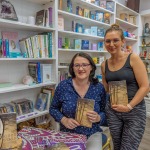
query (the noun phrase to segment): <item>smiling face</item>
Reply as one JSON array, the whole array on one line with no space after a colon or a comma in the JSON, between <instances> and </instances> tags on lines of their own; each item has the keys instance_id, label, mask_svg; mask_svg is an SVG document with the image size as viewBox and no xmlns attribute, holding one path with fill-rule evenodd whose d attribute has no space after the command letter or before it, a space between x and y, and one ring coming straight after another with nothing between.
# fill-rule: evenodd
<instances>
[{"instance_id":1,"label":"smiling face","mask_svg":"<svg viewBox=\"0 0 150 150\"><path fill-rule=\"evenodd\" d=\"M74 61L73 70L75 74L75 77L80 80L89 80L89 76L92 69L92 67L88 59L87 59L83 57L77 56Z\"/></svg>"},{"instance_id":2,"label":"smiling face","mask_svg":"<svg viewBox=\"0 0 150 150\"><path fill-rule=\"evenodd\" d=\"M104 44L105 42L105 47L110 54L114 54L120 51L121 51L121 49L122 45L126 42L125 41L124 39L121 39L121 35L120 32L116 31L111 31L113 32L108 32L105 37Z\"/></svg>"}]
</instances>

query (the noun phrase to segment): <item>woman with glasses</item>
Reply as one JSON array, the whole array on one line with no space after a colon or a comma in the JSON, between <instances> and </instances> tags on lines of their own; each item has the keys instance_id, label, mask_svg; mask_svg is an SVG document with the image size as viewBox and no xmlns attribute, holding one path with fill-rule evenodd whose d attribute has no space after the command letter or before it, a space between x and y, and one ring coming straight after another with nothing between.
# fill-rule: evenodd
<instances>
[{"instance_id":1,"label":"woman with glasses","mask_svg":"<svg viewBox=\"0 0 150 150\"><path fill-rule=\"evenodd\" d=\"M145 66L139 56L133 53L129 54L121 50L124 44L125 44L125 40L122 29L118 25L114 24L106 31L104 39L104 44L108 52L110 53L111 57L102 63L101 69L103 78L102 79L105 88L110 95L110 99L106 106L106 110L105 108L108 124L112 137L114 146L114 150L137 150L143 135L145 127L146 117L146 111L145 106L144 97L147 93L149 89L149 83Z\"/></svg>"},{"instance_id":2,"label":"woman with glasses","mask_svg":"<svg viewBox=\"0 0 150 150\"><path fill-rule=\"evenodd\" d=\"M69 78L60 82L56 88L52 103L50 109L50 113L56 121L60 123L60 129L61 131L74 133L83 134L87 136L88 137L97 132L101 132L102 131L100 127L102 125L106 123L105 114L106 95L105 90L103 86L98 80L97 78L94 78L95 74L96 66L93 61L91 57L87 54L82 52L80 53L75 54L71 61L69 68L69 72L71 76L71 78ZM88 119L92 124L91 128L83 126L80 125L75 119L76 110L77 106L77 102L78 98L84 98L95 101L94 110L92 111L88 111L86 115L87 115Z\"/></svg>"}]
</instances>

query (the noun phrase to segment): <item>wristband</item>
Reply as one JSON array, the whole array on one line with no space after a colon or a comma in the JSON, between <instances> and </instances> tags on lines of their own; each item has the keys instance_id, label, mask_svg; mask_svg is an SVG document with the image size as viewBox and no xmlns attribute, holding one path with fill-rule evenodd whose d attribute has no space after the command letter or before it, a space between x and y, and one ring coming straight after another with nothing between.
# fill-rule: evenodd
<instances>
[{"instance_id":1,"label":"wristband","mask_svg":"<svg viewBox=\"0 0 150 150\"><path fill-rule=\"evenodd\" d=\"M130 110L134 109L133 108L130 104L127 104L127 106L129 109Z\"/></svg>"}]
</instances>

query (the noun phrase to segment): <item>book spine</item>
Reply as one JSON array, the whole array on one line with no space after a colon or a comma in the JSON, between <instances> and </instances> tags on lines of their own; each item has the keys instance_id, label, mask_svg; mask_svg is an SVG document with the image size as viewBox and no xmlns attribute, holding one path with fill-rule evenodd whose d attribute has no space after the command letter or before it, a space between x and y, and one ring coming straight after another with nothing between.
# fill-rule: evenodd
<instances>
[{"instance_id":1,"label":"book spine","mask_svg":"<svg viewBox=\"0 0 150 150\"><path fill-rule=\"evenodd\" d=\"M53 16L52 11L52 7L50 7L48 8L49 14L49 26L52 27L53 27L52 22L53 24L52 18L52 14Z\"/></svg>"},{"instance_id":2,"label":"book spine","mask_svg":"<svg viewBox=\"0 0 150 150\"><path fill-rule=\"evenodd\" d=\"M49 37L49 57L52 58L53 56L52 50L53 52L52 47L52 32L50 32L48 33Z\"/></svg>"},{"instance_id":3,"label":"book spine","mask_svg":"<svg viewBox=\"0 0 150 150\"><path fill-rule=\"evenodd\" d=\"M7 39L5 39L5 44L6 56L8 59L10 57L9 52L9 40Z\"/></svg>"},{"instance_id":4,"label":"book spine","mask_svg":"<svg viewBox=\"0 0 150 150\"><path fill-rule=\"evenodd\" d=\"M2 43L2 45L3 57L6 57L6 51L5 40L3 38Z\"/></svg>"},{"instance_id":5,"label":"book spine","mask_svg":"<svg viewBox=\"0 0 150 150\"><path fill-rule=\"evenodd\" d=\"M37 62L37 82L40 83L41 83L41 73L40 66L40 62Z\"/></svg>"}]
</instances>

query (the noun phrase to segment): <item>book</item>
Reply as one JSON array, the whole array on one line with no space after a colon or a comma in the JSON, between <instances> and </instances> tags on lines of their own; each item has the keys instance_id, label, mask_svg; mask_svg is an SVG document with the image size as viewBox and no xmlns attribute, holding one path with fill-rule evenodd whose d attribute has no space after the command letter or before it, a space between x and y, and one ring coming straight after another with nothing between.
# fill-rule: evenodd
<instances>
[{"instance_id":1,"label":"book","mask_svg":"<svg viewBox=\"0 0 150 150\"><path fill-rule=\"evenodd\" d=\"M44 94L45 93L48 95L47 108L45 109L49 110L51 103L52 95L52 91L47 89L44 89L42 90Z\"/></svg>"},{"instance_id":2,"label":"book","mask_svg":"<svg viewBox=\"0 0 150 150\"><path fill-rule=\"evenodd\" d=\"M88 50L89 48L89 40L82 40L82 42L81 49L84 50Z\"/></svg>"},{"instance_id":3,"label":"book","mask_svg":"<svg viewBox=\"0 0 150 150\"><path fill-rule=\"evenodd\" d=\"M103 22L104 20L104 13L97 10L96 12L95 10L95 20L98 21Z\"/></svg>"},{"instance_id":4,"label":"book","mask_svg":"<svg viewBox=\"0 0 150 150\"><path fill-rule=\"evenodd\" d=\"M107 1L106 4L106 9L111 11L114 12L114 2L112 1Z\"/></svg>"},{"instance_id":5,"label":"book","mask_svg":"<svg viewBox=\"0 0 150 150\"><path fill-rule=\"evenodd\" d=\"M81 44L82 46L81 41L81 39L75 39L74 42L74 46L75 50L81 50Z\"/></svg>"},{"instance_id":6,"label":"book","mask_svg":"<svg viewBox=\"0 0 150 150\"><path fill-rule=\"evenodd\" d=\"M19 43L18 33L16 32L11 32L3 31L1 32L2 36L2 37L4 40L7 39L9 40L9 53L20 52ZM6 57L6 54L5 55Z\"/></svg>"},{"instance_id":7,"label":"book","mask_svg":"<svg viewBox=\"0 0 150 150\"><path fill-rule=\"evenodd\" d=\"M11 87L13 84L10 82L0 82L0 88L9 87Z\"/></svg>"},{"instance_id":8,"label":"book","mask_svg":"<svg viewBox=\"0 0 150 150\"><path fill-rule=\"evenodd\" d=\"M52 64L42 64L40 65L41 73L41 79L43 83L47 82L51 82L52 80Z\"/></svg>"},{"instance_id":9,"label":"book","mask_svg":"<svg viewBox=\"0 0 150 150\"><path fill-rule=\"evenodd\" d=\"M108 12L104 13L104 23L110 24L110 13L106 13Z\"/></svg>"},{"instance_id":10,"label":"book","mask_svg":"<svg viewBox=\"0 0 150 150\"><path fill-rule=\"evenodd\" d=\"M35 108L40 111L44 111L47 107L48 95L47 93L40 93L38 96L35 104Z\"/></svg>"},{"instance_id":11,"label":"book","mask_svg":"<svg viewBox=\"0 0 150 150\"><path fill-rule=\"evenodd\" d=\"M34 80L34 83L41 83L41 75L40 62L29 62L28 66L29 74Z\"/></svg>"},{"instance_id":12,"label":"book","mask_svg":"<svg viewBox=\"0 0 150 150\"><path fill-rule=\"evenodd\" d=\"M36 16L35 25L44 26L45 24L45 10L44 9L39 11L36 13Z\"/></svg>"},{"instance_id":13,"label":"book","mask_svg":"<svg viewBox=\"0 0 150 150\"><path fill-rule=\"evenodd\" d=\"M62 15L58 15L58 29L60 30L64 30L64 19Z\"/></svg>"},{"instance_id":14,"label":"book","mask_svg":"<svg viewBox=\"0 0 150 150\"><path fill-rule=\"evenodd\" d=\"M16 113L6 113L4 114L0 114L0 149L14 149L16 148L17 150L17 147L22 144L22 140L18 140L21 142L19 142L20 144L18 145L17 130L16 117Z\"/></svg>"},{"instance_id":15,"label":"book","mask_svg":"<svg viewBox=\"0 0 150 150\"><path fill-rule=\"evenodd\" d=\"M114 104L118 105L119 104L125 105L125 107L128 103L128 99L127 90L126 81L124 80L120 81L112 81L108 82L109 88L110 97L110 101L112 105Z\"/></svg>"},{"instance_id":16,"label":"book","mask_svg":"<svg viewBox=\"0 0 150 150\"><path fill-rule=\"evenodd\" d=\"M79 98L77 102L77 106L76 111L75 120L79 123L80 123L81 126L83 126L91 128L92 126L92 122L89 121L87 115L85 114L89 111L95 110L94 109L95 100L91 99L81 98Z\"/></svg>"},{"instance_id":17,"label":"book","mask_svg":"<svg viewBox=\"0 0 150 150\"><path fill-rule=\"evenodd\" d=\"M105 8L106 8L106 0L100 0L100 7Z\"/></svg>"}]
</instances>

